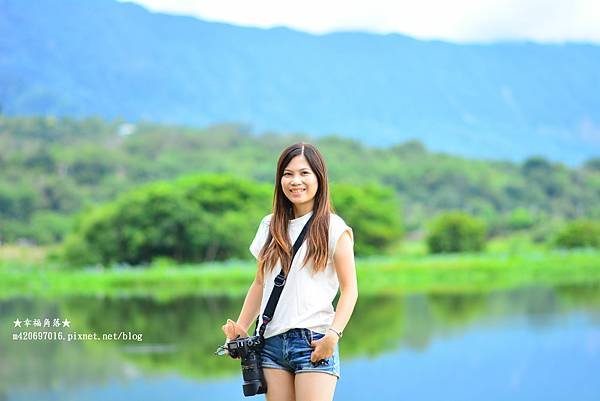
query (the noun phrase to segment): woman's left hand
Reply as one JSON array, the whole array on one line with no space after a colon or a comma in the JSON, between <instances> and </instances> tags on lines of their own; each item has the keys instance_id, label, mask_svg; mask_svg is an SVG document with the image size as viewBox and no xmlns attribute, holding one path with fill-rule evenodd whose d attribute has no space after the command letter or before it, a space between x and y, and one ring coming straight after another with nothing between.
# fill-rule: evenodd
<instances>
[{"instance_id":1,"label":"woman's left hand","mask_svg":"<svg viewBox=\"0 0 600 401\"><path fill-rule=\"evenodd\" d=\"M334 348L337 343L339 339L335 333L328 331L324 337L318 340L312 341L310 345L314 348L314 350L311 355L311 362L315 363L321 360L326 359L332 356L334 352Z\"/></svg>"}]
</instances>

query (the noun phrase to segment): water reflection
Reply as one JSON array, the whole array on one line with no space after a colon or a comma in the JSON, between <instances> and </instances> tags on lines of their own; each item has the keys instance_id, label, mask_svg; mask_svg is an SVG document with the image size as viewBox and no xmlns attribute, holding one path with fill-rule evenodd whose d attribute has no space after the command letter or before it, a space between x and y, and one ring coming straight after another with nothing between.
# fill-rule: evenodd
<instances>
[{"instance_id":1,"label":"water reflection","mask_svg":"<svg viewBox=\"0 0 600 401\"><path fill-rule=\"evenodd\" d=\"M163 391L155 389L170 383L180 389L190 387L190 393L181 397L192 398L192 392L204 399L217 400L239 395L239 365L230 359L213 357L212 352L223 340L219 327L225 318L237 316L243 299L189 297L166 301L143 298L66 298L51 302L32 299L15 299L0 302L0 400L35 399L113 399L127 387L133 392L122 399L172 399L172 397L156 398ZM562 317L577 313L587 317L586 323L600 328L600 287L595 285L553 288L528 288L485 294L418 294L393 296L361 297L342 344L343 363L350 367L359 360L363 369L365 357L373 365L392 359L392 364L407 355L428 353L442 339L475 336L487 330L499 332L517 319L531 332L550 333ZM143 341L12 341L12 335L20 330L95 333L100 337L103 333L130 332L143 334ZM47 317L71 320L71 329L14 328L12 321ZM591 335L582 346L594 353L600 346L600 340ZM354 381L340 381L341 392L359 384ZM492 367L480 366L483 372ZM428 360L433 366L440 361ZM367 388L373 383L363 383Z\"/></svg>"}]
</instances>

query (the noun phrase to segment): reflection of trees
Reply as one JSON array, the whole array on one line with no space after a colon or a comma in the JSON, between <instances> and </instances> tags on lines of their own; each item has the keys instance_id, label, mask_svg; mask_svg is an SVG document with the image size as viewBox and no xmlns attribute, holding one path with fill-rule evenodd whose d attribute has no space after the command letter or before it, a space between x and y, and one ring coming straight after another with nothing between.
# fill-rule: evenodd
<instances>
[{"instance_id":1,"label":"reflection of trees","mask_svg":"<svg viewBox=\"0 0 600 401\"><path fill-rule=\"evenodd\" d=\"M426 296L421 294L416 294L407 296L405 305L407 316L406 329L401 339L403 345L409 348L417 350L425 349L429 343L434 329L430 311Z\"/></svg>"},{"instance_id":2,"label":"reflection of trees","mask_svg":"<svg viewBox=\"0 0 600 401\"><path fill-rule=\"evenodd\" d=\"M590 319L596 323L600 324L600 313L596 313L600 310L600 283L589 283L591 284L575 285L561 286L556 289L556 296L561 300L562 309L568 310L577 309L585 311L596 312L595 314L590 314Z\"/></svg>"},{"instance_id":3,"label":"reflection of trees","mask_svg":"<svg viewBox=\"0 0 600 401\"><path fill-rule=\"evenodd\" d=\"M65 310L78 315L89 330L97 333L122 331L143 334L143 341L116 342L105 343L106 346L118 347L128 351L124 354L128 360L135 362L137 366L153 372L176 371L181 374L192 377L216 376L231 373L239 370L239 363L226 357L217 357L212 354L218 345L223 343L224 337L220 328L227 317L236 318L243 301L237 298L216 297L185 297L162 303L149 298L120 299L116 298L107 298L100 300L86 298L65 302ZM135 352L136 347L143 349L149 345L170 345L172 352Z\"/></svg>"},{"instance_id":4,"label":"reflection of trees","mask_svg":"<svg viewBox=\"0 0 600 401\"><path fill-rule=\"evenodd\" d=\"M597 311L600 304L600 283L588 283L590 284L560 286L555 289L556 295L560 298L563 305L566 306L580 308L588 310Z\"/></svg>"},{"instance_id":5,"label":"reflection of trees","mask_svg":"<svg viewBox=\"0 0 600 401\"><path fill-rule=\"evenodd\" d=\"M552 288L536 287L514 290L510 292L512 300L505 299L505 310L508 311L511 304L516 305L519 313L524 315L532 326L537 327L545 327L551 324L551 321L555 316L559 309L558 302L555 292Z\"/></svg>"},{"instance_id":6,"label":"reflection of trees","mask_svg":"<svg viewBox=\"0 0 600 401\"><path fill-rule=\"evenodd\" d=\"M486 294L437 294L414 294L407 297L405 304L407 319L405 323L406 328L401 339L403 345L416 350L425 350L435 336L448 334L449 331L464 328L468 322L476 319L485 313Z\"/></svg>"},{"instance_id":7,"label":"reflection of trees","mask_svg":"<svg viewBox=\"0 0 600 401\"><path fill-rule=\"evenodd\" d=\"M486 298L485 294L437 294L433 295L419 294L406 296L396 295L369 297L361 297L346 331L343 344L344 356L374 355L384 353L397 348L401 344L417 350L426 348L437 331L445 332L449 327L463 327L468 322L475 319L485 313Z\"/></svg>"},{"instance_id":8,"label":"reflection of trees","mask_svg":"<svg viewBox=\"0 0 600 401\"><path fill-rule=\"evenodd\" d=\"M12 389L62 389L101 383L111 380L124 380L140 374L173 373L199 379L218 376L239 374L239 362L213 355L216 346L224 342L220 327L227 317L235 318L243 302L241 298L189 297L163 301L146 298L67 298L54 303L37 300L17 299L0 303L0 382L0 394ZM579 309L597 313L600 307L600 284L551 288L524 288L503 292L471 294L428 294L361 296L341 344L343 358L383 354L400 347L422 350L438 336L467 330L473 322L482 325L511 316L524 316L535 327L543 325L559 313ZM143 342L84 341L68 342L50 341L12 341L12 321L18 318L67 318L73 322L70 331L98 334L123 331L143 334ZM148 352L152 345L168 345L162 350Z\"/></svg>"},{"instance_id":9,"label":"reflection of trees","mask_svg":"<svg viewBox=\"0 0 600 401\"><path fill-rule=\"evenodd\" d=\"M443 330L464 327L470 322L485 314L488 295L480 293L458 294L428 294L428 303L430 307L432 318L435 322L435 326Z\"/></svg>"},{"instance_id":10,"label":"reflection of trees","mask_svg":"<svg viewBox=\"0 0 600 401\"><path fill-rule=\"evenodd\" d=\"M12 334L21 331L67 331L61 329L24 327L15 329L12 323L15 319L54 318L71 318L64 314L56 304L23 299L0 302L0 320L2 324L0 328L0 394L11 388L15 390L50 389L62 389L100 382L119 374L121 364L117 353L103 347L91 346L86 342L69 342L42 340L12 341Z\"/></svg>"},{"instance_id":11,"label":"reflection of trees","mask_svg":"<svg viewBox=\"0 0 600 401\"><path fill-rule=\"evenodd\" d=\"M404 298L399 296L374 296L372 297L360 297L352 317L346 329L341 347L343 356L373 355L383 353L396 348L403 333L405 318Z\"/></svg>"},{"instance_id":12,"label":"reflection of trees","mask_svg":"<svg viewBox=\"0 0 600 401\"><path fill-rule=\"evenodd\" d=\"M50 304L41 300L29 301L20 299L2 302L0 306L1 321L5 322L0 329L0 348L2 358L0 362L0 395L4 390L51 389L58 390L102 383L112 380L126 380L143 370L147 374L162 372L173 372L192 377L201 378L239 372L239 362L225 357L219 358L213 355L214 350L224 340L220 327L226 317L235 317L242 303L242 299L187 298L161 304L150 299L86 298L67 298L56 304ZM64 332L96 333L100 338L103 334L122 331L143 334L143 342L93 341L12 341L12 321L17 318L66 318L71 320L71 329L54 330ZM174 344L173 352L144 352L143 348L153 344ZM30 328L31 331L44 331L39 328ZM143 351L135 353L136 347Z\"/></svg>"}]
</instances>

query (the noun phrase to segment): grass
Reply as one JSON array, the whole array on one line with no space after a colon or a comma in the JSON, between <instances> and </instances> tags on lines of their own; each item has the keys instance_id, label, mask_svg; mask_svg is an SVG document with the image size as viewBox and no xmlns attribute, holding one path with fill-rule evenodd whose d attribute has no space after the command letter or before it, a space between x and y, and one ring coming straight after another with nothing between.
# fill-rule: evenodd
<instances>
[{"instance_id":1,"label":"grass","mask_svg":"<svg viewBox=\"0 0 600 401\"><path fill-rule=\"evenodd\" d=\"M365 294L376 294L420 292L450 292L487 291L536 284L550 285L600 282L600 250L555 251L527 246L517 250L500 242L484 253L451 255L424 255L422 246L411 244L411 251L399 256L384 256L356 259L360 293ZM254 276L255 264L250 261L234 261L193 265L167 266L161 264L148 268L96 268L77 270L64 270L57 266L43 264L42 250L34 250L30 252L3 249L0 256L0 298L25 297L55 297L79 295L124 296L151 296L161 298L168 298L186 295L220 295L243 296Z\"/></svg>"}]
</instances>

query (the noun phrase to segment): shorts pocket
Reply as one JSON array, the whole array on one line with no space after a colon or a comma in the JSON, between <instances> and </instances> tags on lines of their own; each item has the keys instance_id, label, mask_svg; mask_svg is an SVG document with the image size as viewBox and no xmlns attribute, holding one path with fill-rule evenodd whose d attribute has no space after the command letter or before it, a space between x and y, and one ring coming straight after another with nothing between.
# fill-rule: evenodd
<instances>
[{"instance_id":1,"label":"shorts pocket","mask_svg":"<svg viewBox=\"0 0 600 401\"><path fill-rule=\"evenodd\" d=\"M306 339L309 345L310 345L312 341L315 341L320 339L324 337L325 335L321 333L316 332L307 329L307 337Z\"/></svg>"},{"instance_id":2,"label":"shorts pocket","mask_svg":"<svg viewBox=\"0 0 600 401\"><path fill-rule=\"evenodd\" d=\"M334 357L333 355L329 357L321 360L315 363L310 362L312 366L317 368L322 367L326 367L331 366L333 367L335 360L334 362ZM311 338L313 342L314 341L321 339L326 336L325 335L325 334L320 333L309 330L310 340Z\"/></svg>"}]
</instances>

